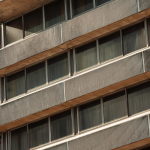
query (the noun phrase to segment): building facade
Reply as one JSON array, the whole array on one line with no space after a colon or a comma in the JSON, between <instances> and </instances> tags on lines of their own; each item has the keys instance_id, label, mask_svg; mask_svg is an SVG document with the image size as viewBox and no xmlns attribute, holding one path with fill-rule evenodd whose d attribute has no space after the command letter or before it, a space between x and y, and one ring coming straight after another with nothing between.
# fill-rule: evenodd
<instances>
[{"instance_id":1,"label":"building facade","mask_svg":"<svg viewBox=\"0 0 150 150\"><path fill-rule=\"evenodd\" d=\"M150 0L41 0L25 1L17 0L13 1L9 0L0 1L0 150L150 150Z\"/></svg>"}]
</instances>

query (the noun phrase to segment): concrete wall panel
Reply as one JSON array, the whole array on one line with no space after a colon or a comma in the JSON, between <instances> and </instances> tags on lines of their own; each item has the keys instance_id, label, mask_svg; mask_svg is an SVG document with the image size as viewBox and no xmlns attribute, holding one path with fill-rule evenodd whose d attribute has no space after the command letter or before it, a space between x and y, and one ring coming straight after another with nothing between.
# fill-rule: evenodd
<instances>
[{"instance_id":1,"label":"concrete wall panel","mask_svg":"<svg viewBox=\"0 0 150 150\"><path fill-rule=\"evenodd\" d=\"M143 139L148 138L148 132L149 134L148 127L148 120L147 115L146 117L140 118L123 124L98 132L92 134L69 142L69 150L110 150L119 147L135 142L139 141Z\"/></svg>"},{"instance_id":2,"label":"concrete wall panel","mask_svg":"<svg viewBox=\"0 0 150 150\"><path fill-rule=\"evenodd\" d=\"M16 120L27 116L38 112L49 108L55 106L64 102L64 96L63 87L63 83L62 83L60 84L59 84L49 88L43 90L30 95L24 97L9 103L1 106L0 109L0 126Z\"/></svg>"},{"instance_id":3,"label":"concrete wall panel","mask_svg":"<svg viewBox=\"0 0 150 150\"><path fill-rule=\"evenodd\" d=\"M150 8L150 1L148 0L138 0L139 2L139 11L142 11L146 9Z\"/></svg>"},{"instance_id":4,"label":"concrete wall panel","mask_svg":"<svg viewBox=\"0 0 150 150\"><path fill-rule=\"evenodd\" d=\"M118 61L103 67L98 69L82 75L74 78L70 80L66 81L65 86L66 95L66 99L67 101L84 95L100 89L116 83L127 79L138 75L142 73L143 73L142 58L142 54L140 53L137 54L132 56Z\"/></svg>"},{"instance_id":5,"label":"concrete wall panel","mask_svg":"<svg viewBox=\"0 0 150 150\"><path fill-rule=\"evenodd\" d=\"M145 52L144 50L144 60L145 70L146 72L150 71L150 58L149 60L150 56L150 50L146 50Z\"/></svg>"},{"instance_id":6,"label":"concrete wall panel","mask_svg":"<svg viewBox=\"0 0 150 150\"><path fill-rule=\"evenodd\" d=\"M67 143L63 143L65 144L59 145L45 150L67 150Z\"/></svg>"}]
</instances>

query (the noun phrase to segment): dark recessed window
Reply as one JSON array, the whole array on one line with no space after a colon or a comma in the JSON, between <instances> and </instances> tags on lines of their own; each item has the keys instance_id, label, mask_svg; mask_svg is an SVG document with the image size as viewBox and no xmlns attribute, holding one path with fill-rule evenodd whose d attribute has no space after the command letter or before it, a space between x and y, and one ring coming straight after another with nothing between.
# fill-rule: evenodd
<instances>
[{"instance_id":1,"label":"dark recessed window","mask_svg":"<svg viewBox=\"0 0 150 150\"><path fill-rule=\"evenodd\" d=\"M38 146L42 144L48 143L49 141L49 132L48 123L48 119L46 119L30 124L29 127L29 142L30 148L32 148Z\"/></svg>"},{"instance_id":2,"label":"dark recessed window","mask_svg":"<svg viewBox=\"0 0 150 150\"><path fill-rule=\"evenodd\" d=\"M0 48L2 48L2 30L1 32L2 28L0 24Z\"/></svg>"},{"instance_id":3,"label":"dark recessed window","mask_svg":"<svg viewBox=\"0 0 150 150\"><path fill-rule=\"evenodd\" d=\"M7 99L9 99L22 94L25 93L25 75L24 71L19 71L21 72L18 72L9 76L7 76Z\"/></svg>"},{"instance_id":4,"label":"dark recessed window","mask_svg":"<svg viewBox=\"0 0 150 150\"><path fill-rule=\"evenodd\" d=\"M93 0L72 0L72 6L73 12L73 16L75 16L84 12L93 8Z\"/></svg>"},{"instance_id":5,"label":"dark recessed window","mask_svg":"<svg viewBox=\"0 0 150 150\"><path fill-rule=\"evenodd\" d=\"M96 0L96 6L102 5L112 0Z\"/></svg>"},{"instance_id":6,"label":"dark recessed window","mask_svg":"<svg viewBox=\"0 0 150 150\"><path fill-rule=\"evenodd\" d=\"M1 135L0 138L0 150L2 150L2 144Z\"/></svg>"},{"instance_id":7,"label":"dark recessed window","mask_svg":"<svg viewBox=\"0 0 150 150\"><path fill-rule=\"evenodd\" d=\"M64 4L64 0L58 0L56 1L51 3L45 6L45 22L46 28L50 27L61 22L65 20L65 11Z\"/></svg>"},{"instance_id":8,"label":"dark recessed window","mask_svg":"<svg viewBox=\"0 0 150 150\"><path fill-rule=\"evenodd\" d=\"M48 61L48 78L49 82L50 82L63 77L68 75L69 74L68 67L68 54L66 53L63 54L58 56L50 59Z\"/></svg>"},{"instance_id":9,"label":"dark recessed window","mask_svg":"<svg viewBox=\"0 0 150 150\"><path fill-rule=\"evenodd\" d=\"M31 67L26 69L27 77L27 90L29 90L45 84L46 83L46 79L45 66L45 62L41 62L43 63L40 63Z\"/></svg>"},{"instance_id":10,"label":"dark recessed window","mask_svg":"<svg viewBox=\"0 0 150 150\"><path fill-rule=\"evenodd\" d=\"M126 101L125 92L123 91L106 97L103 99L104 111L104 119L105 123L108 122L121 118L127 115Z\"/></svg>"},{"instance_id":11,"label":"dark recessed window","mask_svg":"<svg viewBox=\"0 0 150 150\"><path fill-rule=\"evenodd\" d=\"M103 38L99 40L99 44L100 56L100 61L103 62L107 61L108 60L112 59L121 55L122 55L121 44L120 32L116 32L116 33L110 35Z\"/></svg>"},{"instance_id":12,"label":"dark recessed window","mask_svg":"<svg viewBox=\"0 0 150 150\"><path fill-rule=\"evenodd\" d=\"M149 82L147 83L145 83L136 87L134 87L130 89L127 90L128 95L129 111L129 115L133 115L134 114L145 110L150 109L150 99L149 101L150 93L150 86Z\"/></svg>"},{"instance_id":13,"label":"dark recessed window","mask_svg":"<svg viewBox=\"0 0 150 150\"><path fill-rule=\"evenodd\" d=\"M149 45L150 43L150 18L147 19L148 32L148 36L149 38L148 37L149 41Z\"/></svg>"},{"instance_id":14,"label":"dark recessed window","mask_svg":"<svg viewBox=\"0 0 150 150\"><path fill-rule=\"evenodd\" d=\"M66 111L56 115L52 116L50 120L51 120L51 135L52 141L63 137L68 136L72 134L72 123L71 114L71 110L67 111Z\"/></svg>"},{"instance_id":15,"label":"dark recessed window","mask_svg":"<svg viewBox=\"0 0 150 150\"><path fill-rule=\"evenodd\" d=\"M30 13L29 13L24 16L25 26L25 36L27 36L33 33L35 33L42 30L43 28L43 21L42 12L42 8L40 8L36 10Z\"/></svg>"},{"instance_id":16,"label":"dark recessed window","mask_svg":"<svg viewBox=\"0 0 150 150\"><path fill-rule=\"evenodd\" d=\"M91 42L93 43L90 43L86 45L82 46L78 48L77 47L75 51L76 53L76 70L79 71L83 70L84 69L88 68L97 64L97 57L96 46L96 42Z\"/></svg>"},{"instance_id":17,"label":"dark recessed window","mask_svg":"<svg viewBox=\"0 0 150 150\"><path fill-rule=\"evenodd\" d=\"M22 21L22 17L20 17L18 18L13 20L5 24L5 45L7 45L18 40L22 39L23 37L23 32Z\"/></svg>"},{"instance_id":18,"label":"dark recessed window","mask_svg":"<svg viewBox=\"0 0 150 150\"><path fill-rule=\"evenodd\" d=\"M144 22L140 22L142 23L139 23L135 25L130 27L123 30L123 45L124 53L127 54L136 50L146 47L146 40L145 33Z\"/></svg>"},{"instance_id":19,"label":"dark recessed window","mask_svg":"<svg viewBox=\"0 0 150 150\"><path fill-rule=\"evenodd\" d=\"M101 110L100 100L98 100L93 102L80 106L79 109L79 119L80 127L80 131L96 126L101 124L102 123Z\"/></svg>"},{"instance_id":20,"label":"dark recessed window","mask_svg":"<svg viewBox=\"0 0 150 150\"><path fill-rule=\"evenodd\" d=\"M20 128L12 131L11 134L11 150L27 150L28 149L27 134L27 127L26 126L21 128Z\"/></svg>"}]
</instances>

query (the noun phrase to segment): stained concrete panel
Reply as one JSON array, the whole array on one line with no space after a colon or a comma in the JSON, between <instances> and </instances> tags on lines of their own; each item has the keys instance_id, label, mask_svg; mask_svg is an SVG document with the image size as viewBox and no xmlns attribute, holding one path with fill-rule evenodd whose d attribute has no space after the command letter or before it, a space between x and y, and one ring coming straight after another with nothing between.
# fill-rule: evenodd
<instances>
[{"instance_id":1,"label":"stained concrete panel","mask_svg":"<svg viewBox=\"0 0 150 150\"><path fill-rule=\"evenodd\" d=\"M0 126L16 120L27 116L41 111L49 108L55 106L64 102L64 94L63 83L60 83L60 84L53 86L30 95L24 97L9 103L1 106L0 109Z\"/></svg>"},{"instance_id":2,"label":"stained concrete panel","mask_svg":"<svg viewBox=\"0 0 150 150\"><path fill-rule=\"evenodd\" d=\"M65 82L66 100L68 101L75 98L85 95L92 92L111 85L127 79L141 74L143 73L142 57L142 53L139 53L134 55L115 62L111 64L105 66L95 70L82 75L76 77L69 80Z\"/></svg>"},{"instance_id":3,"label":"stained concrete panel","mask_svg":"<svg viewBox=\"0 0 150 150\"><path fill-rule=\"evenodd\" d=\"M138 3L139 7L139 11L142 11L146 9L150 8L150 1L148 0L138 0L139 5Z\"/></svg>"},{"instance_id":4,"label":"stained concrete panel","mask_svg":"<svg viewBox=\"0 0 150 150\"><path fill-rule=\"evenodd\" d=\"M126 123L109 128L83 137L69 142L69 150L110 150L119 147L135 142L148 138L148 132L149 134L148 125L148 120L147 116L146 116Z\"/></svg>"}]
</instances>

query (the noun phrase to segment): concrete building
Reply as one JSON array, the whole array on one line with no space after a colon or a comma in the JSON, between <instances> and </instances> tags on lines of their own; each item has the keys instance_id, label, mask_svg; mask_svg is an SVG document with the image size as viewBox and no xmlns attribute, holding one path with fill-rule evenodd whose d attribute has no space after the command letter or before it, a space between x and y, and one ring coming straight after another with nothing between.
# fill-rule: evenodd
<instances>
[{"instance_id":1,"label":"concrete building","mask_svg":"<svg viewBox=\"0 0 150 150\"><path fill-rule=\"evenodd\" d=\"M12 0L0 0L0 150L140 150L150 150L150 141L150 0Z\"/></svg>"}]
</instances>

